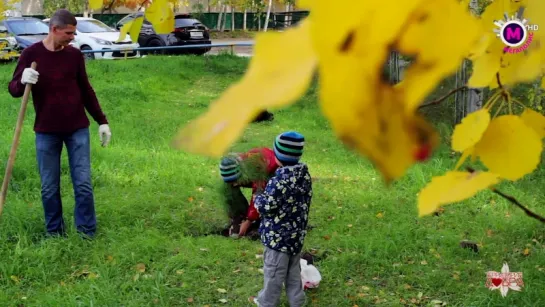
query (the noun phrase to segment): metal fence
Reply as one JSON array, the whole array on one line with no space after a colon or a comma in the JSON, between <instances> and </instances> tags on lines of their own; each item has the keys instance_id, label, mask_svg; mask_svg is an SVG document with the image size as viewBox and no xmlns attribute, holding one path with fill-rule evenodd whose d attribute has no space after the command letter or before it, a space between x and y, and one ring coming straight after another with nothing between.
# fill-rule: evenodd
<instances>
[{"instance_id":1,"label":"metal fence","mask_svg":"<svg viewBox=\"0 0 545 307\"><path fill-rule=\"evenodd\" d=\"M119 52L125 55L127 59L127 55L135 51L143 51L166 50L188 49L195 48L209 48L230 47L230 53L234 55L234 48L237 46L249 47L254 46L254 42L248 41L250 42L236 42L228 43L206 44L200 44L177 46L171 46L149 47L128 48L122 49L110 49L88 50L81 50L81 52L85 54L90 53L100 53Z\"/></svg>"}]
</instances>

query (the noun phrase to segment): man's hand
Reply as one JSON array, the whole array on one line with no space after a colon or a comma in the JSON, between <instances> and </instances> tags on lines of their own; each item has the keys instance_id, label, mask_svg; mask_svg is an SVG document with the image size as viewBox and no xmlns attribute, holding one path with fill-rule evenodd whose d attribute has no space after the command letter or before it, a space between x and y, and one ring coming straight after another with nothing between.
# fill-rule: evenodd
<instances>
[{"instance_id":1,"label":"man's hand","mask_svg":"<svg viewBox=\"0 0 545 307\"><path fill-rule=\"evenodd\" d=\"M23 84L36 84L38 80L39 73L35 70L31 68L25 68L22 75L21 82Z\"/></svg>"},{"instance_id":2,"label":"man's hand","mask_svg":"<svg viewBox=\"0 0 545 307\"><path fill-rule=\"evenodd\" d=\"M111 136L111 132L108 124L104 124L99 126L99 135L101 143L102 146L105 147L109 144Z\"/></svg>"}]
</instances>

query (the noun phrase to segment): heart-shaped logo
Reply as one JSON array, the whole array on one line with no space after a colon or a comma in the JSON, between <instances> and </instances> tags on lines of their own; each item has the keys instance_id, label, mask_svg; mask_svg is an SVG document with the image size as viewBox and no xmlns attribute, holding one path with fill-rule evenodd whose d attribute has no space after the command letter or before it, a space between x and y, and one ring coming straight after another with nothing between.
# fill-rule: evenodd
<instances>
[{"instance_id":1,"label":"heart-shaped logo","mask_svg":"<svg viewBox=\"0 0 545 307\"><path fill-rule=\"evenodd\" d=\"M498 286L502 284L502 278L492 278L492 280L491 280L493 285L497 287Z\"/></svg>"}]
</instances>

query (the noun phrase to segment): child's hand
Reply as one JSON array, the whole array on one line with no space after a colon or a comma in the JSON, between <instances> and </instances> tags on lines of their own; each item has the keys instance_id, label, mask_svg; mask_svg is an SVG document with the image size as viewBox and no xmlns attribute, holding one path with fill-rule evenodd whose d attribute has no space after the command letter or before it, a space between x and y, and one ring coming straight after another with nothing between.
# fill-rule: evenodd
<instances>
[{"instance_id":1,"label":"child's hand","mask_svg":"<svg viewBox=\"0 0 545 307\"><path fill-rule=\"evenodd\" d=\"M246 233L248 229L251 224L251 221L249 220L244 220L240 225L239 236L244 236Z\"/></svg>"}]
</instances>

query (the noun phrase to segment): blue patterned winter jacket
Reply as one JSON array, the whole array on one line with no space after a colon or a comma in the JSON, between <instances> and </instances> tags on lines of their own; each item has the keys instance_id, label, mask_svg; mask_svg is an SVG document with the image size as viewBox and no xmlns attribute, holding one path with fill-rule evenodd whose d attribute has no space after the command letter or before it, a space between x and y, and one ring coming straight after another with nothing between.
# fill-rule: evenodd
<instances>
[{"instance_id":1,"label":"blue patterned winter jacket","mask_svg":"<svg viewBox=\"0 0 545 307\"><path fill-rule=\"evenodd\" d=\"M296 164L298 165L281 167L276 170L275 174L268 182L264 191L255 198L254 204L261 217L260 227L261 241L265 246L275 250L293 255L295 255L301 252L306 234L306 229L308 220L309 210L313 193L311 177L307 165L303 163Z\"/></svg>"}]
</instances>

